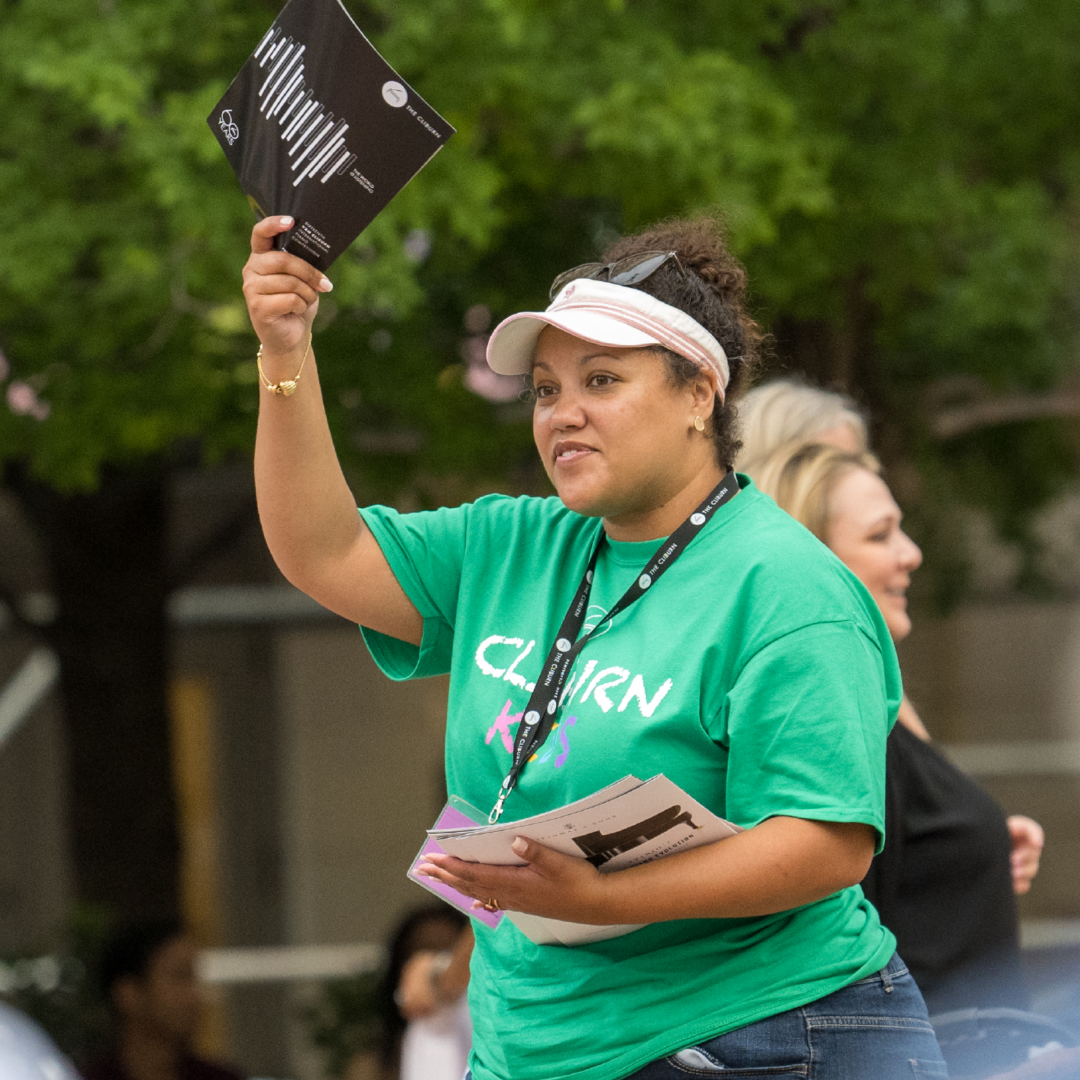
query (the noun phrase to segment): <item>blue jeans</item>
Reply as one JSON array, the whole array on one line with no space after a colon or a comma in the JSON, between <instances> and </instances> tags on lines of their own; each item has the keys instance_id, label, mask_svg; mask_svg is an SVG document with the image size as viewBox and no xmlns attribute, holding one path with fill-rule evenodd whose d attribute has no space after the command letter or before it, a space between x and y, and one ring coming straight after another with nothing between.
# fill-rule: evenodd
<instances>
[{"instance_id":1,"label":"blue jeans","mask_svg":"<svg viewBox=\"0 0 1080 1080\"><path fill-rule=\"evenodd\" d=\"M920 1077L946 1078L947 1072L920 991L900 958L896 954L884 969L808 1005L776 1015L650 1063L626 1080L687 1080L692 1077L785 1077L815 1080L909 1080Z\"/></svg>"},{"instance_id":2,"label":"blue jeans","mask_svg":"<svg viewBox=\"0 0 1080 1080\"><path fill-rule=\"evenodd\" d=\"M694 1077L745 1078L786 1077L807 1080L894 1080L948 1076L920 991L900 958L896 954L883 970L801 1008L789 1010L649 1063L626 1080L689 1080Z\"/></svg>"}]
</instances>

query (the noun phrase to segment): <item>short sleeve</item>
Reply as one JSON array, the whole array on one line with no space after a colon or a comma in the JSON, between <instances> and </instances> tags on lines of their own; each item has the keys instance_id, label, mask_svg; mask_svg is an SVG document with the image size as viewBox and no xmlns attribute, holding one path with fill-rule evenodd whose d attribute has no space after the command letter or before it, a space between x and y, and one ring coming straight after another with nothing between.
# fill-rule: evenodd
<instances>
[{"instance_id":1,"label":"short sleeve","mask_svg":"<svg viewBox=\"0 0 1080 1080\"><path fill-rule=\"evenodd\" d=\"M883 849L886 742L891 721L884 661L879 646L851 621L841 620L800 628L763 647L742 667L711 735L728 748L726 816L747 828L773 816L871 824L877 832L877 851Z\"/></svg>"},{"instance_id":2,"label":"short sleeve","mask_svg":"<svg viewBox=\"0 0 1080 1080\"><path fill-rule=\"evenodd\" d=\"M885 811L886 843L884 851L876 855L866 876L861 884L864 894L879 912L884 922L891 926L899 889L906 844L905 809L911 805L907 788L907 762L898 737L904 733L894 728L888 739L886 766L886 807Z\"/></svg>"},{"instance_id":3,"label":"short sleeve","mask_svg":"<svg viewBox=\"0 0 1080 1080\"><path fill-rule=\"evenodd\" d=\"M365 642L378 666L390 679L401 680L441 674L450 670L454 630L468 531L470 504L454 508L443 508L436 511L402 514L390 508L378 506L360 510L361 516L373 533L396 579L423 619L423 637L419 647L365 627L361 627Z\"/></svg>"}]
</instances>

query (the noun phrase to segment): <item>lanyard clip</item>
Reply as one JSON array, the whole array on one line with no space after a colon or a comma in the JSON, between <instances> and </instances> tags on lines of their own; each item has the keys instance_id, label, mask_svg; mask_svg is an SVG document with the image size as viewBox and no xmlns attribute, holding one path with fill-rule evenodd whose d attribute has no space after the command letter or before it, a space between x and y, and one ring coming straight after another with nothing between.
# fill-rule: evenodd
<instances>
[{"instance_id":1,"label":"lanyard clip","mask_svg":"<svg viewBox=\"0 0 1080 1080\"><path fill-rule=\"evenodd\" d=\"M488 824L496 824L502 813L505 800L509 793L501 790L497 801L488 818Z\"/></svg>"},{"instance_id":2,"label":"lanyard clip","mask_svg":"<svg viewBox=\"0 0 1080 1080\"><path fill-rule=\"evenodd\" d=\"M488 823L493 824L497 823L502 814L505 801L512 789L512 783L511 778L509 774L500 787L500 791L496 803L489 816Z\"/></svg>"}]
</instances>

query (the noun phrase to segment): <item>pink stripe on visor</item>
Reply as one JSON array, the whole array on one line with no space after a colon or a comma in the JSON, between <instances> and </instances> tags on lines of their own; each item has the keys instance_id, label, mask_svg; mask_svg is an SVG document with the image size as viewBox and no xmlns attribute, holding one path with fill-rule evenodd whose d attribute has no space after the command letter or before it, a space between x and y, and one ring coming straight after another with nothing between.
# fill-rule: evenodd
<instances>
[{"instance_id":1,"label":"pink stripe on visor","mask_svg":"<svg viewBox=\"0 0 1080 1080\"><path fill-rule=\"evenodd\" d=\"M508 317L495 328L487 345L487 361L492 370L505 375L526 374L531 370L537 339L545 326L551 325L585 341L616 348L630 348L660 345L688 359L715 374L718 394L723 402L730 377L728 361L723 347L706 329L684 312L660 301L639 289L588 279L578 279L567 284L544 312L521 312Z\"/></svg>"}]
</instances>

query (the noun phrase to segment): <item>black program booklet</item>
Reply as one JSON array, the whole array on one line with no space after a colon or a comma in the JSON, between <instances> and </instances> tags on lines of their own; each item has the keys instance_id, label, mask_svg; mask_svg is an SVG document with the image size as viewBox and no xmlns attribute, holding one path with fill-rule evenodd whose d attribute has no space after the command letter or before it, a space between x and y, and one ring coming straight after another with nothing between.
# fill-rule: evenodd
<instances>
[{"instance_id":1,"label":"black program booklet","mask_svg":"<svg viewBox=\"0 0 1080 1080\"><path fill-rule=\"evenodd\" d=\"M258 216L291 215L296 225L277 239L277 245L325 271L389 202L445 143L455 130L397 75L362 33L339 0L289 0L207 120Z\"/></svg>"}]
</instances>

